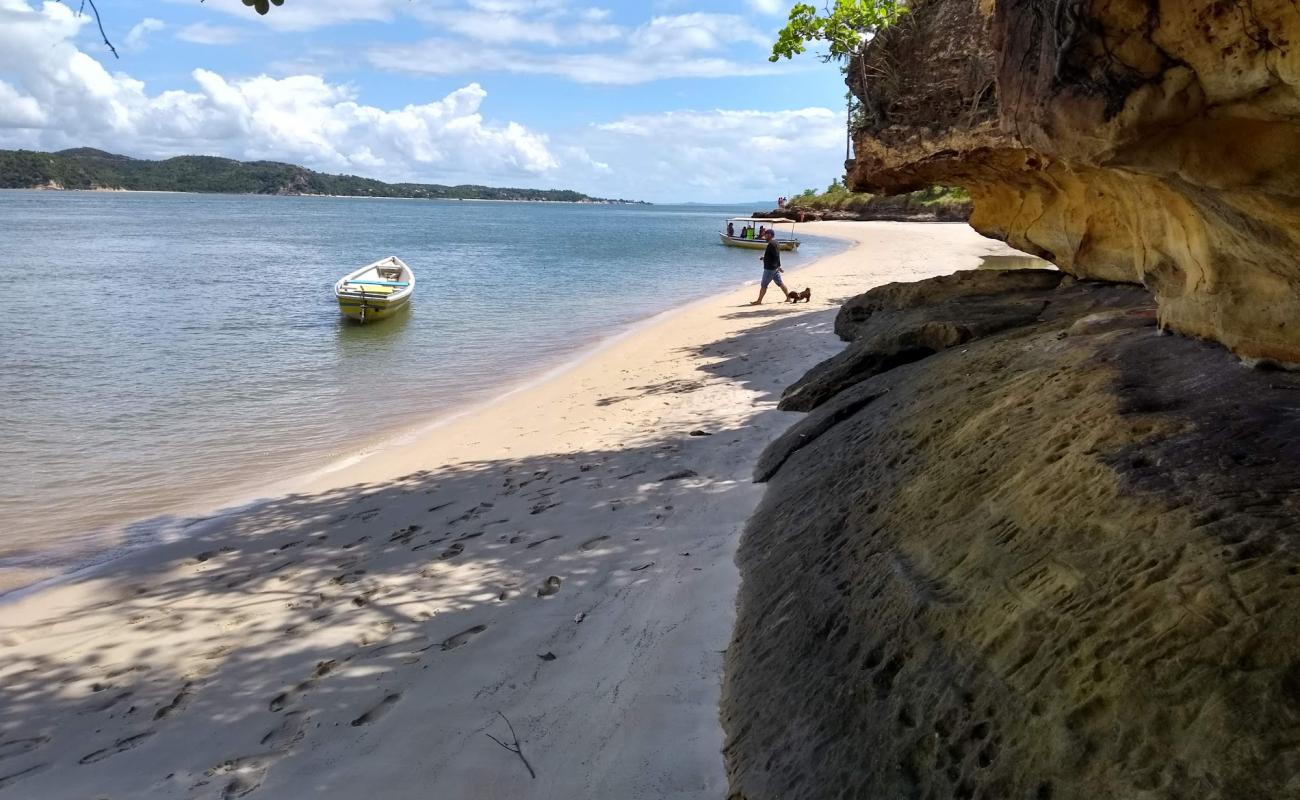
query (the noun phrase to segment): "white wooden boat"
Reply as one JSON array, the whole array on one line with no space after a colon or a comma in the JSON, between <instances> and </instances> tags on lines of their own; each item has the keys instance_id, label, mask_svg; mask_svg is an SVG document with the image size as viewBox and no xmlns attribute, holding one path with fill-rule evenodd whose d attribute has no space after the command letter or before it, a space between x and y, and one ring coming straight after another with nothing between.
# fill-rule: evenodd
<instances>
[{"instance_id":1,"label":"white wooden boat","mask_svg":"<svg viewBox=\"0 0 1300 800\"><path fill-rule=\"evenodd\" d=\"M334 290L341 312L345 315L362 323L379 320L394 314L407 306L415 288L415 276L410 267L398 257L391 256L354 271L341 279L335 285Z\"/></svg>"},{"instance_id":2,"label":"white wooden boat","mask_svg":"<svg viewBox=\"0 0 1300 800\"><path fill-rule=\"evenodd\" d=\"M767 227L775 231L775 241L781 250L790 251L797 249L801 242L794 235L795 220L783 218L731 218L726 221L728 227L719 233L723 244L736 247L761 250L766 248L766 241L758 236L758 232L761 227ZM784 235L776 226L778 224L790 224L788 235ZM747 233L752 230L752 236Z\"/></svg>"}]
</instances>

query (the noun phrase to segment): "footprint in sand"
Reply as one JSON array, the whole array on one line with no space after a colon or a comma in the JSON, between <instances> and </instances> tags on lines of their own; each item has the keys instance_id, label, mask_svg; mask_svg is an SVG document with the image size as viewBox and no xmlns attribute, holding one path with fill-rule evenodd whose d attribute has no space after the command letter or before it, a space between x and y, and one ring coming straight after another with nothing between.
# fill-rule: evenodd
<instances>
[{"instance_id":1,"label":"footprint in sand","mask_svg":"<svg viewBox=\"0 0 1300 800\"><path fill-rule=\"evenodd\" d=\"M352 605L358 607L363 607L369 604L372 598L380 592L380 588L373 588L353 597L351 600Z\"/></svg>"},{"instance_id":2,"label":"footprint in sand","mask_svg":"<svg viewBox=\"0 0 1300 800\"><path fill-rule=\"evenodd\" d=\"M42 746L50 741L49 737L42 736L0 742L0 760L28 753Z\"/></svg>"},{"instance_id":3,"label":"footprint in sand","mask_svg":"<svg viewBox=\"0 0 1300 800\"><path fill-rule=\"evenodd\" d=\"M195 556L195 560L200 563L205 562L219 555L234 552L235 548L227 546L228 547L223 547L218 550L212 550L201 552Z\"/></svg>"},{"instance_id":4,"label":"footprint in sand","mask_svg":"<svg viewBox=\"0 0 1300 800\"><path fill-rule=\"evenodd\" d=\"M176 712L183 710L188 703L193 691L195 685L193 681L187 681L169 704L158 709L154 716L154 720L160 720Z\"/></svg>"},{"instance_id":5,"label":"footprint in sand","mask_svg":"<svg viewBox=\"0 0 1300 800\"><path fill-rule=\"evenodd\" d=\"M338 663L334 660L325 660L317 663L310 678L289 689L273 698L268 705L268 709L272 712L278 712L292 704L305 693L311 690L319 680L332 672Z\"/></svg>"},{"instance_id":6,"label":"footprint in sand","mask_svg":"<svg viewBox=\"0 0 1300 800\"><path fill-rule=\"evenodd\" d=\"M439 538L431 540L422 544L416 545L411 548L412 552L419 551L439 544L446 540L447 534Z\"/></svg>"},{"instance_id":7,"label":"footprint in sand","mask_svg":"<svg viewBox=\"0 0 1300 800\"><path fill-rule=\"evenodd\" d=\"M407 544L415 535L423 529L421 525L417 524L413 524L398 530L390 536L389 541L403 544Z\"/></svg>"},{"instance_id":8,"label":"footprint in sand","mask_svg":"<svg viewBox=\"0 0 1300 800\"><path fill-rule=\"evenodd\" d=\"M421 634L417 634L409 638L399 641L377 646L363 653L360 658L364 660L394 655L401 656L400 662L404 664L418 663L421 654L435 646L434 644L428 642L427 637Z\"/></svg>"},{"instance_id":9,"label":"footprint in sand","mask_svg":"<svg viewBox=\"0 0 1300 800\"><path fill-rule=\"evenodd\" d=\"M45 771L50 768L51 764L38 764L16 772L0 776L0 790L3 790L22 779Z\"/></svg>"},{"instance_id":10,"label":"footprint in sand","mask_svg":"<svg viewBox=\"0 0 1300 800\"><path fill-rule=\"evenodd\" d=\"M357 639L358 644L364 647L372 645L377 642L386 639L392 634L396 627L395 623L391 620L385 619L371 626L360 634Z\"/></svg>"},{"instance_id":11,"label":"footprint in sand","mask_svg":"<svg viewBox=\"0 0 1300 800\"><path fill-rule=\"evenodd\" d=\"M527 549L531 549L544 544L550 541L562 538L562 535L553 535L537 541L530 543L526 546Z\"/></svg>"},{"instance_id":12,"label":"footprint in sand","mask_svg":"<svg viewBox=\"0 0 1300 800\"><path fill-rule=\"evenodd\" d=\"M452 636L441 642L441 651L449 651L459 648L467 644L474 638L483 632L487 629L487 625L477 625Z\"/></svg>"},{"instance_id":13,"label":"footprint in sand","mask_svg":"<svg viewBox=\"0 0 1300 800\"><path fill-rule=\"evenodd\" d=\"M118 704L132 696L133 691L126 690L111 697L89 708L89 712L102 712L107 711L118 705ZM0 747L0 759L3 759L3 747Z\"/></svg>"},{"instance_id":14,"label":"footprint in sand","mask_svg":"<svg viewBox=\"0 0 1300 800\"><path fill-rule=\"evenodd\" d=\"M304 738L307 716L305 711L298 710L287 712L279 725L264 735L260 742L261 745L276 751L286 750Z\"/></svg>"},{"instance_id":15,"label":"footprint in sand","mask_svg":"<svg viewBox=\"0 0 1300 800\"><path fill-rule=\"evenodd\" d=\"M560 590L562 580L560 577L552 575L547 578L543 584L537 591L537 597L548 597L557 594Z\"/></svg>"},{"instance_id":16,"label":"footprint in sand","mask_svg":"<svg viewBox=\"0 0 1300 800\"><path fill-rule=\"evenodd\" d=\"M351 721L350 725L356 727L370 724L377 721L387 714L391 709L401 698L401 693L395 692L387 695L374 707L362 714L362 715Z\"/></svg>"},{"instance_id":17,"label":"footprint in sand","mask_svg":"<svg viewBox=\"0 0 1300 800\"><path fill-rule=\"evenodd\" d=\"M444 559L449 559L460 555L464 549L464 545L459 543L454 543L446 550L440 554L439 558Z\"/></svg>"},{"instance_id":18,"label":"footprint in sand","mask_svg":"<svg viewBox=\"0 0 1300 800\"><path fill-rule=\"evenodd\" d=\"M603 535L587 540L580 545L580 550L587 551L591 550L599 546L601 543L610 539L608 535Z\"/></svg>"},{"instance_id":19,"label":"footprint in sand","mask_svg":"<svg viewBox=\"0 0 1300 800\"><path fill-rule=\"evenodd\" d=\"M265 755L241 757L229 760L204 772L209 777L235 775L223 789L221 796L222 800L233 800L249 795L261 785L271 765L271 761Z\"/></svg>"},{"instance_id":20,"label":"footprint in sand","mask_svg":"<svg viewBox=\"0 0 1300 800\"><path fill-rule=\"evenodd\" d=\"M146 732L117 740L113 745L93 752L79 759L80 764L91 764L105 759L113 755L133 749L154 735L153 731Z\"/></svg>"},{"instance_id":21,"label":"footprint in sand","mask_svg":"<svg viewBox=\"0 0 1300 800\"><path fill-rule=\"evenodd\" d=\"M660 482L665 482L686 479L699 476L696 471L689 469L682 469L666 475L659 479Z\"/></svg>"},{"instance_id":22,"label":"footprint in sand","mask_svg":"<svg viewBox=\"0 0 1300 800\"><path fill-rule=\"evenodd\" d=\"M366 574L366 570L362 569L358 569L344 573L333 578L330 582L337 585L344 585L353 583L359 580Z\"/></svg>"}]
</instances>

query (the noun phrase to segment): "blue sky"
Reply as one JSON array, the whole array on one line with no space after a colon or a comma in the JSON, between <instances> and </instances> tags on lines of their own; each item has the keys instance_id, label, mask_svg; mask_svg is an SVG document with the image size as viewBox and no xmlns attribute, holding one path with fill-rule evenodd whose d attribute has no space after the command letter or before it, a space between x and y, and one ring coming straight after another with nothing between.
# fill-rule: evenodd
<instances>
[{"instance_id":1,"label":"blue sky","mask_svg":"<svg viewBox=\"0 0 1300 800\"><path fill-rule=\"evenodd\" d=\"M87 145L143 157L196 153L293 161L315 168L395 180L573 188L593 194L658 201L754 201L829 183L843 168L843 85L836 69L810 55L773 65L765 58L793 0L598 2L575 0L289 0L262 18L236 0L99 0L106 30L122 57L114 60L89 19L77 16L75 6L35 0L0 0L0 147L54 148Z\"/></svg>"}]
</instances>

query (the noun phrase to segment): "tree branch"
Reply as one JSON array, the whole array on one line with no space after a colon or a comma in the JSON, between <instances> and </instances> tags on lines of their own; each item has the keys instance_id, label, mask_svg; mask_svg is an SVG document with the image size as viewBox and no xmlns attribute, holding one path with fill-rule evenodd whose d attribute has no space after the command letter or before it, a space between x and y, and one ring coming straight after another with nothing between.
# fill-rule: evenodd
<instances>
[{"instance_id":1,"label":"tree branch","mask_svg":"<svg viewBox=\"0 0 1300 800\"><path fill-rule=\"evenodd\" d=\"M536 773L522 752L521 745L510 721L501 711L496 712L506 723L509 729L513 741L509 745L489 733L484 734L497 744L508 751L516 754L520 759L528 771L532 779L536 779Z\"/></svg>"},{"instance_id":2,"label":"tree branch","mask_svg":"<svg viewBox=\"0 0 1300 800\"><path fill-rule=\"evenodd\" d=\"M77 12L79 16L83 13L85 5L88 3L91 8L100 33L104 43L112 53L115 59L120 59L118 52L108 38L104 29L101 18L94 0L82 0L81 6Z\"/></svg>"}]
</instances>

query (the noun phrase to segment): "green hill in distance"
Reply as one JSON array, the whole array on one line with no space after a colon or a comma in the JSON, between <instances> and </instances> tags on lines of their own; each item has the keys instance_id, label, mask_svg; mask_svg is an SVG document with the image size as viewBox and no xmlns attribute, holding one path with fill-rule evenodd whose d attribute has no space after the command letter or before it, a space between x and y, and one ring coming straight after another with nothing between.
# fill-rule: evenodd
<instances>
[{"instance_id":1,"label":"green hill in distance","mask_svg":"<svg viewBox=\"0 0 1300 800\"><path fill-rule=\"evenodd\" d=\"M621 204L639 202L596 198L571 190L545 190L467 185L448 186L435 184L391 183L356 176L321 173L297 165L268 161L245 162L213 156L180 156L158 161L138 159L90 148L74 148L51 153L22 150L0 150L0 188L156 191L211 193L289 195L323 195L396 198L532 201Z\"/></svg>"}]
</instances>

